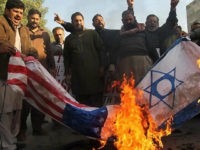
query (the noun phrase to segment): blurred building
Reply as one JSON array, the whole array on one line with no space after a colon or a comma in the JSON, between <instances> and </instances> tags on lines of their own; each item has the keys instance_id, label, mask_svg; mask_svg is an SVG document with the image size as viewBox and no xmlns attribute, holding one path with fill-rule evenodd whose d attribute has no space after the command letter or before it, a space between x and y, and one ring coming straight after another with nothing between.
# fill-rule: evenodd
<instances>
[{"instance_id":1,"label":"blurred building","mask_svg":"<svg viewBox=\"0 0 200 150\"><path fill-rule=\"evenodd\" d=\"M200 22L200 0L193 0L193 2L192 2L188 5L186 6L187 14L187 21L188 31L190 31L190 27L192 23L193 22L197 20L199 20Z\"/></svg>"}]
</instances>

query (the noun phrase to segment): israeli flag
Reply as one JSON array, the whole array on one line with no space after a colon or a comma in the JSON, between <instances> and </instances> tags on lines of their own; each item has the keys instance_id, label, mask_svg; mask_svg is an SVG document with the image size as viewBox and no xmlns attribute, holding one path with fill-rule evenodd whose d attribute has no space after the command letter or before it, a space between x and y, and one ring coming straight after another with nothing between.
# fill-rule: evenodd
<instances>
[{"instance_id":1,"label":"israeli flag","mask_svg":"<svg viewBox=\"0 0 200 150\"><path fill-rule=\"evenodd\" d=\"M183 124L186 121L192 118L200 112L200 105L198 102L200 95L200 69L197 64L197 61L200 57L200 47L186 38L182 38L177 40L171 47L167 52L151 69L137 86L139 88L143 90L146 101L149 105L150 111L152 115L158 126L160 126L171 116L173 116L173 127L176 128Z\"/></svg>"}]
</instances>

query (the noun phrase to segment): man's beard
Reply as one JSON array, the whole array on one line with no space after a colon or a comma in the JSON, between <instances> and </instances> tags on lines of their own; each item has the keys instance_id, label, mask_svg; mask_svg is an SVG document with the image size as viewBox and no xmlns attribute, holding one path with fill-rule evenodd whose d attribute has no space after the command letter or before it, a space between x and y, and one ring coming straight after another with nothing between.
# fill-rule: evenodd
<instances>
[{"instance_id":1,"label":"man's beard","mask_svg":"<svg viewBox=\"0 0 200 150\"><path fill-rule=\"evenodd\" d=\"M124 24L124 28L127 32L127 30L130 30L137 27L137 26L136 22L132 22L134 23L129 23L125 25Z\"/></svg>"},{"instance_id":2,"label":"man's beard","mask_svg":"<svg viewBox=\"0 0 200 150\"><path fill-rule=\"evenodd\" d=\"M61 44L63 44L63 40L61 39L56 39L56 43Z\"/></svg>"},{"instance_id":3,"label":"man's beard","mask_svg":"<svg viewBox=\"0 0 200 150\"><path fill-rule=\"evenodd\" d=\"M78 25L76 28L76 31L83 31L83 26L82 25Z\"/></svg>"},{"instance_id":4,"label":"man's beard","mask_svg":"<svg viewBox=\"0 0 200 150\"><path fill-rule=\"evenodd\" d=\"M152 31L156 31L158 27L154 26L151 26L147 28L148 30L154 32Z\"/></svg>"},{"instance_id":5,"label":"man's beard","mask_svg":"<svg viewBox=\"0 0 200 150\"><path fill-rule=\"evenodd\" d=\"M39 24L35 23L33 23L29 24L29 25L31 29L35 29L35 28L39 27Z\"/></svg>"},{"instance_id":6,"label":"man's beard","mask_svg":"<svg viewBox=\"0 0 200 150\"><path fill-rule=\"evenodd\" d=\"M98 25L100 26L96 26L95 29L97 32L103 30L104 28L105 27Z\"/></svg>"}]
</instances>

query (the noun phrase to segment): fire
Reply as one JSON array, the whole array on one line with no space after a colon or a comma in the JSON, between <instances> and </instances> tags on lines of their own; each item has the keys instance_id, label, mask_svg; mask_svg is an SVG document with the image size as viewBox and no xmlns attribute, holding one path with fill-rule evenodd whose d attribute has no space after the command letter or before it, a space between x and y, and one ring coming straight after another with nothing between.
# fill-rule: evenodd
<instances>
[{"instance_id":1,"label":"fire","mask_svg":"<svg viewBox=\"0 0 200 150\"><path fill-rule=\"evenodd\" d=\"M197 62L198 67L200 68L200 59L198 59Z\"/></svg>"},{"instance_id":2,"label":"fire","mask_svg":"<svg viewBox=\"0 0 200 150\"><path fill-rule=\"evenodd\" d=\"M108 122L107 122L105 126L109 126L109 129L112 129L112 131L106 132L109 130L103 130L103 133L111 134L112 132L112 135L116 136L116 139L114 143L115 147L119 150L156 150L161 149L163 146L161 139L162 137L170 134L171 132L170 123L166 123L169 125L167 125L165 130L158 129L158 127L151 116L151 115L148 108L148 104L144 103L143 95L143 91L138 89L134 88L134 81L133 79L127 80L125 77L124 80L121 86L122 91L121 92L121 103L118 109L116 109L115 116Z\"/></svg>"},{"instance_id":3,"label":"fire","mask_svg":"<svg viewBox=\"0 0 200 150\"><path fill-rule=\"evenodd\" d=\"M200 59L198 59L197 62L198 67L200 68ZM200 99L199 98L198 103L200 103Z\"/></svg>"}]
</instances>

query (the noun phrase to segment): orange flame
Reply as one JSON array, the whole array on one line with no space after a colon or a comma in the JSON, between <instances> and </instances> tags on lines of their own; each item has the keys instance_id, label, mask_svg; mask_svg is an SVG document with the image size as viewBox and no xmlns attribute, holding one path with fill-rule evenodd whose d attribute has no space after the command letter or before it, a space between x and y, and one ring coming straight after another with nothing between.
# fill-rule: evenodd
<instances>
[{"instance_id":1,"label":"orange flame","mask_svg":"<svg viewBox=\"0 0 200 150\"><path fill-rule=\"evenodd\" d=\"M197 62L198 67L200 68L200 59L198 59ZM200 103L200 99L199 98L198 103Z\"/></svg>"},{"instance_id":2,"label":"orange flame","mask_svg":"<svg viewBox=\"0 0 200 150\"><path fill-rule=\"evenodd\" d=\"M200 68L200 59L198 59L197 62L198 67Z\"/></svg>"},{"instance_id":3,"label":"orange flame","mask_svg":"<svg viewBox=\"0 0 200 150\"><path fill-rule=\"evenodd\" d=\"M113 135L115 135L117 139L116 139L115 143L114 143L118 150L134 150L148 150L154 150L162 148L163 146L161 139L162 137L170 134L171 132L171 128L170 126L171 122L168 122L165 130L159 130L150 113L148 108L148 104L143 103L146 101L143 98L143 91L138 89L134 88L134 84L135 84L133 79L127 80L125 77L124 80L121 86L122 91L121 92L121 103L118 109L116 109L115 116L108 121L105 125L106 128L103 128L102 132L104 135L107 134L106 137ZM107 129L109 128L110 130Z\"/></svg>"}]
</instances>

